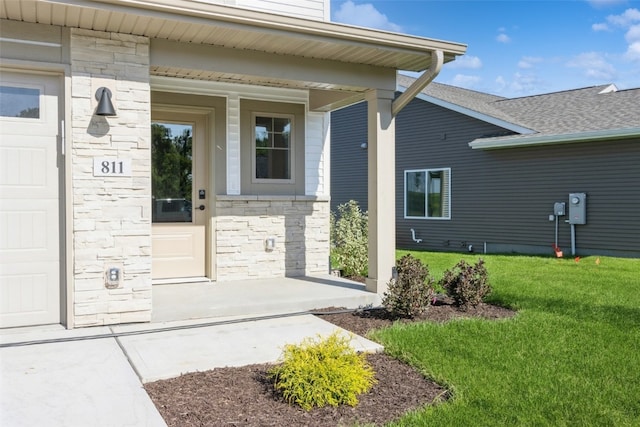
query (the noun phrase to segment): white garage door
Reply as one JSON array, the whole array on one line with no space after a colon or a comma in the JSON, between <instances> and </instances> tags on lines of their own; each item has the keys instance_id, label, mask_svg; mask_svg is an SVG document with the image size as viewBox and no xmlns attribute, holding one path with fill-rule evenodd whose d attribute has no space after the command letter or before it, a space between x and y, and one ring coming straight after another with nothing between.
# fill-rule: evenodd
<instances>
[{"instance_id":1,"label":"white garage door","mask_svg":"<svg viewBox=\"0 0 640 427\"><path fill-rule=\"evenodd\" d=\"M61 312L60 289L60 204L59 200L60 174L62 160L58 138L59 130L59 100L60 80L57 76L41 74L31 74L0 70L0 327L25 326L60 322Z\"/></svg>"}]
</instances>

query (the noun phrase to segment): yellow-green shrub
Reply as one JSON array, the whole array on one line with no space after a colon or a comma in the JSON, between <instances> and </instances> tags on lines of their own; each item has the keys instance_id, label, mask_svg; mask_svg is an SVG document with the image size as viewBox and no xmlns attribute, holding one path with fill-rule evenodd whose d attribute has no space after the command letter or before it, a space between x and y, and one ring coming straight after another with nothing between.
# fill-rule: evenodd
<instances>
[{"instance_id":1,"label":"yellow-green shrub","mask_svg":"<svg viewBox=\"0 0 640 427\"><path fill-rule=\"evenodd\" d=\"M335 332L324 339L315 340L308 338L298 345L288 345L284 348L283 357L283 362L270 370L269 375L274 381L275 389L280 392L287 402L297 404L307 411L315 406L322 407L327 405L336 406L343 404L354 406L358 403L358 396L362 393L369 391L375 382L375 373L367 362L364 354L359 354L349 345L349 338Z\"/></svg>"}]
</instances>

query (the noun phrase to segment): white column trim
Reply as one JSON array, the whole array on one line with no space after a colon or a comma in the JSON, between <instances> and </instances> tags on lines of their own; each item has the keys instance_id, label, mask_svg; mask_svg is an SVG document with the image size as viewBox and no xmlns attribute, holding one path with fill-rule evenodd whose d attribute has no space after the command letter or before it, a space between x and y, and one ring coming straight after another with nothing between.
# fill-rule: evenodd
<instances>
[{"instance_id":1,"label":"white column trim","mask_svg":"<svg viewBox=\"0 0 640 427\"><path fill-rule=\"evenodd\" d=\"M237 93L228 94L227 103L227 155L226 159L227 173L227 184L226 195L241 195L241 158L240 135L240 98Z\"/></svg>"}]
</instances>

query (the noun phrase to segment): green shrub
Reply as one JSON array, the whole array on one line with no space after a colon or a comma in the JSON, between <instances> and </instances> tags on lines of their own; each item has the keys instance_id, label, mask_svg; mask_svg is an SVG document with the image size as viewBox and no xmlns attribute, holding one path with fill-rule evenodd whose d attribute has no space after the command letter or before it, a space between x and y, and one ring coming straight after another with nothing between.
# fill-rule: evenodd
<instances>
[{"instance_id":1,"label":"green shrub","mask_svg":"<svg viewBox=\"0 0 640 427\"><path fill-rule=\"evenodd\" d=\"M407 253L396 264L397 274L397 278L391 280L388 285L388 290L384 294L382 302L386 309L396 316L407 318L412 318L426 312L430 306L434 296L434 281L429 272L428 267L418 259Z\"/></svg>"},{"instance_id":2,"label":"green shrub","mask_svg":"<svg viewBox=\"0 0 640 427\"><path fill-rule=\"evenodd\" d=\"M455 265L452 269L445 271L443 278L440 283L449 296L453 297L456 304L461 308L466 310L470 305L475 307L483 301L486 296L490 294L491 288L488 282L488 273L485 267L483 259L479 259L475 265L470 265L466 261L462 260Z\"/></svg>"},{"instance_id":3,"label":"green shrub","mask_svg":"<svg viewBox=\"0 0 640 427\"><path fill-rule=\"evenodd\" d=\"M355 277L357 276L366 277L368 272L368 220L367 213L362 211L356 201L352 200L344 204L339 205L337 209L338 213L331 212L331 261L334 266L342 270L345 276L350 277Z\"/></svg>"},{"instance_id":4,"label":"green shrub","mask_svg":"<svg viewBox=\"0 0 640 427\"><path fill-rule=\"evenodd\" d=\"M320 340L307 339L298 345L287 345L284 350L282 363L269 370L269 377L274 380L275 389L280 392L287 402L297 404L307 411L315 406L322 407L327 405L336 406L343 404L354 406L358 403L358 395L369 391L375 382L375 373L367 362L364 354L359 354L349 345L350 339L334 331L332 335Z\"/></svg>"}]
</instances>

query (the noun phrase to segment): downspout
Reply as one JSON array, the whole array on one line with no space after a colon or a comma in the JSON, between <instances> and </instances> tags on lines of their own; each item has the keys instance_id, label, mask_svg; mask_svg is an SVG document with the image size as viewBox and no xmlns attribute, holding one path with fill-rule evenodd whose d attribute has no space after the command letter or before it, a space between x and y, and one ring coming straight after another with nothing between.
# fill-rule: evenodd
<instances>
[{"instance_id":1,"label":"downspout","mask_svg":"<svg viewBox=\"0 0 640 427\"><path fill-rule=\"evenodd\" d=\"M442 50L435 50L431 52L431 65L420 77L397 98L392 102L392 116L394 117L414 98L438 75L444 62L444 54Z\"/></svg>"}]
</instances>

